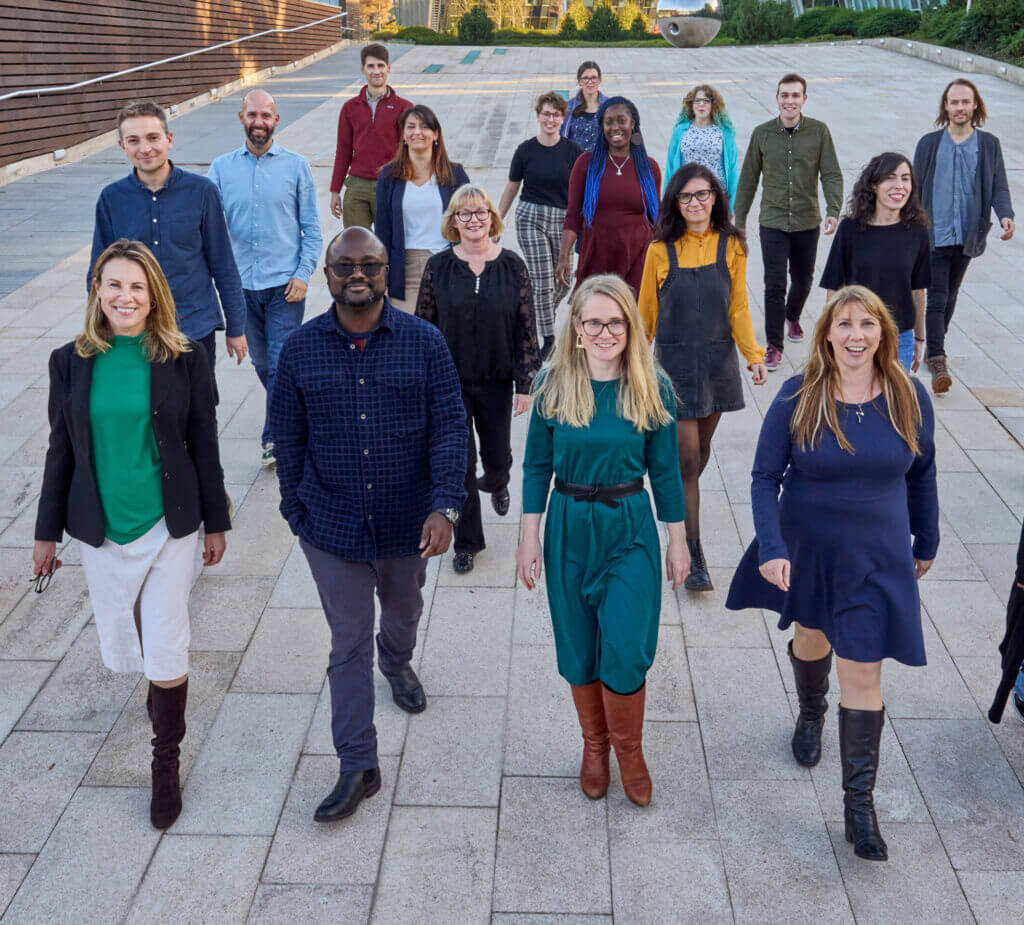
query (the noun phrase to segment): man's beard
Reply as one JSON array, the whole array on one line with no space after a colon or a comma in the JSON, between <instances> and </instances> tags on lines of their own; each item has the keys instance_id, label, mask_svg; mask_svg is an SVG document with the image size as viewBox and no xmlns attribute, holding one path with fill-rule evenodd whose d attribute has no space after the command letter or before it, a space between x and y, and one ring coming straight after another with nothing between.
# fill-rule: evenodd
<instances>
[{"instance_id":1,"label":"man's beard","mask_svg":"<svg viewBox=\"0 0 1024 925\"><path fill-rule=\"evenodd\" d=\"M258 129L251 127L245 128L246 137L254 146L261 147L269 143L274 135L274 128L264 129ZM254 132L266 131L263 137L257 137Z\"/></svg>"},{"instance_id":2,"label":"man's beard","mask_svg":"<svg viewBox=\"0 0 1024 925\"><path fill-rule=\"evenodd\" d=\"M383 290L378 291L371 285L367 283L365 295L356 296L354 300L350 299L348 292L348 285L344 286L334 295L335 301L339 306L358 312L369 310L379 302L383 295Z\"/></svg>"}]
</instances>

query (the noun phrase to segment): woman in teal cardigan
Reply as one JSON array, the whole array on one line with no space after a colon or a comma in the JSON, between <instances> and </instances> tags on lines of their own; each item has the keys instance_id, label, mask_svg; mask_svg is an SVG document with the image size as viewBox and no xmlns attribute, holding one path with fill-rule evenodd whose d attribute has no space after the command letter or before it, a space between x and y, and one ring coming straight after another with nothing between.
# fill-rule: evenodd
<instances>
[{"instance_id":1,"label":"woman in teal cardigan","mask_svg":"<svg viewBox=\"0 0 1024 925\"><path fill-rule=\"evenodd\" d=\"M728 193L730 214L732 213L739 172L738 167L738 151L734 127L726 112L723 100L717 90L709 85L699 85L684 96L682 108L669 143L663 183L666 189L674 173L686 163L699 163L711 170Z\"/></svg>"}]
</instances>

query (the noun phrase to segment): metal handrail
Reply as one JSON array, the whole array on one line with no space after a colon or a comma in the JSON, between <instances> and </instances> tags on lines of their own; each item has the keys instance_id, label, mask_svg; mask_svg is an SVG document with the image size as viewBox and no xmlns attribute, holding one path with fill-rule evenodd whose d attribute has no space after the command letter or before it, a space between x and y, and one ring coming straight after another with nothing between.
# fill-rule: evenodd
<instances>
[{"instance_id":1,"label":"metal handrail","mask_svg":"<svg viewBox=\"0 0 1024 925\"><path fill-rule=\"evenodd\" d=\"M72 90L110 79L122 76L236 44L269 34L295 32L346 16L346 11L320 20L295 27L270 29L244 37L206 47L145 64L71 84L52 87L23 89L0 96L0 101L22 96L28 96ZM342 31L353 31L352 27L342 27Z\"/></svg>"}]
</instances>

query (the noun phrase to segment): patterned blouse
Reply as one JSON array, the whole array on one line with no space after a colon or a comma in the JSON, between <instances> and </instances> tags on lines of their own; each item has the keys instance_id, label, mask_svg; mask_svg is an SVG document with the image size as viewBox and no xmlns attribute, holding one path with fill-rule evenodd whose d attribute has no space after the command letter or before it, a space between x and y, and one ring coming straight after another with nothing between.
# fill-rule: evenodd
<instances>
[{"instance_id":1,"label":"patterned blouse","mask_svg":"<svg viewBox=\"0 0 1024 925\"><path fill-rule=\"evenodd\" d=\"M694 163L699 164L711 170L725 189L726 185L724 179L722 165L723 139L721 130L718 126L700 127L692 124L683 135L680 142L681 164Z\"/></svg>"},{"instance_id":2,"label":"patterned blouse","mask_svg":"<svg viewBox=\"0 0 1024 925\"><path fill-rule=\"evenodd\" d=\"M598 128L596 112L591 113L586 112L573 118L570 130L570 140L576 142L584 152L592 151L597 138Z\"/></svg>"}]
</instances>

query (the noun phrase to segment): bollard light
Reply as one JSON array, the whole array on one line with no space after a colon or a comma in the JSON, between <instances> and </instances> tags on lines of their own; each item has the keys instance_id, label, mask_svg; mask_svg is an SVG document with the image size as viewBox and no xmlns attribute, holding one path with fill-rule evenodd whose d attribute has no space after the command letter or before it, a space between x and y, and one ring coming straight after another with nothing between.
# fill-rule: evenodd
<instances>
[{"instance_id":1,"label":"bollard light","mask_svg":"<svg viewBox=\"0 0 1024 925\"><path fill-rule=\"evenodd\" d=\"M66 156L66 149L62 148L53 151L53 157L55 161L62 161Z\"/></svg>"}]
</instances>

